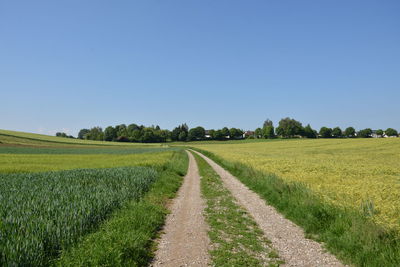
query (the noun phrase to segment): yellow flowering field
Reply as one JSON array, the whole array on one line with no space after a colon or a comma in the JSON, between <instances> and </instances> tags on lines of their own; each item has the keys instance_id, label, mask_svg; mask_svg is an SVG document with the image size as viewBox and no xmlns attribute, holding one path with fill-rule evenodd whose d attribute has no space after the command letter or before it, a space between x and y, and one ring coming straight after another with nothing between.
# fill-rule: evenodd
<instances>
[{"instance_id":1,"label":"yellow flowering field","mask_svg":"<svg viewBox=\"0 0 400 267\"><path fill-rule=\"evenodd\" d=\"M400 230L400 138L383 138L381 139L317 139L277 140L261 142L249 142L202 144L198 144L194 146L214 153L229 161L241 162L267 173L272 173L289 181L298 181L303 183L326 200L338 205L360 209L361 206L367 202L372 202L376 212L374 219L379 223Z\"/></svg>"}]
</instances>

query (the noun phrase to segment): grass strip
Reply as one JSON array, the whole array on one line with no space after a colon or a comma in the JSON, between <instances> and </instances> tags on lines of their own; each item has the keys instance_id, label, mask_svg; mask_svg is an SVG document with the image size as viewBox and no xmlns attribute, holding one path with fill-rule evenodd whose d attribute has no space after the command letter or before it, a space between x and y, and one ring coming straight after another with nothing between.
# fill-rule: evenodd
<instances>
[{"instance_id":1,"label":"grass strip","mask_svg":"<svg viewBox=\"0 0 400 267\"><path fill-rule=\"evenodd\" d=\"M208 234L212 243L212 248L210 252L213 261L213 265L218 266L278 266L282 263L277 254L270 246L270 241L265 238L262 231L258 227L256 223L246 211L246 210L238 205L235 199L232 195L224 186L221 179L218 175L204 159L194 154L199 167L201 177L201 191L203 196L206 200L207 206L205 210L206 219L210 227Z\"/></svg>"},{"instance_id":2,"label":"grass strip","mask_svg":"<svg viewBox=\"0 0 400 267\"><path fill-rule=\"evenodd\" d=\"M288 218L304 229L308 237L324 243L326 248L344 262L357 266L400 266L400 238L398 232L384 228L376 224L366 215L359 211L338 207L325 202L301 183L288 183L274 175L261 172L241 163L227 161L209 152L196 148L192 148L211 158L234 175L244 184L259 195Z\"/></svg>"},{"instance_id":3,"label":"grass strip","mask_svg":"<svg viewBox=\"0 0 400 267\"><path fill-rule=\"evenodd\" d=\"M171 162L163 166L159 177L145 197L138 201L132 201L112 215L110 219L100 226L99 230L86 236L75 246L68 250L64 251L61 256L53 265L60 266L144 266L148 264L153 255L153 249L154 245L153 240L156 236L158 231L164 223L165 217L168 212L165 206L169 199L173 198L176 192L181 185L182 179L186 172L188 161L185 151L174 152Z\"/></svg>"}]
</instances>

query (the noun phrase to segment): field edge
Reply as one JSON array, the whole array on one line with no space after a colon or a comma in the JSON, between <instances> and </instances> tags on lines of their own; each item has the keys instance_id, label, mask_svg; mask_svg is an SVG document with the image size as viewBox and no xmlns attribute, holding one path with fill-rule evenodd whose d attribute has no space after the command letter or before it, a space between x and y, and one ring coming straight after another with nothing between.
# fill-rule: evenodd
<instances>
[{"instance_id":1,"label":"field edge","mask_svg":"<svg viewBox=\"0 0 400 267\"><path fill-rule=\"evenodd\" d=\"M96 266L100 265L115 266L124 266L128 265L137 266L144 266L149 264L153 257L156 244L155 240L165 221L166 216L169 212L167 208L167 204L175 195L181 185L183 178L187 170L188 160L185 151L181 150L173 153L172 159L166 164L159 168L160 176L152 186L149 192L139 201L131 201L123 208L115 212L112 217L100 226L99 230L84 237L80 243L68 250L64 251L61 256L52 263L53 266Z\"/></svg>"},{"instance_id":2,"label":"field edge","mask_svg":"<svg viewBox=\"0 0 400 267\"><path fill-rule=\"evenodd\" d=\"M215 161L230 172L249 188L255 192L269 204L273 206L287 218L303 228L308 237L324 244L326 249L335 255L345 263L361 266L398 266L400 262L400 238L396 231L383 228L370 220L359 211L338 207L325 202L303 184L294 182L288 183L276 175L266 174L241 163L228 161L208 151L194 147L189 148L202 153Z\"/></svg>"}]
</instances>

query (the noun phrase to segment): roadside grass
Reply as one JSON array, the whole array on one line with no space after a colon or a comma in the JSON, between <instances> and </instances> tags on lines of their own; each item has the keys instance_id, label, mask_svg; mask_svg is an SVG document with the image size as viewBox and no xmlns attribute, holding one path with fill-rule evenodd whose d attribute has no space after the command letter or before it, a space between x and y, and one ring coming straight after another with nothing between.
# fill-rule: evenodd
<instances>
[{"instance_id":1,"label":"roadside grass","mask_svg":"<svg viewBox=\"0 0 400 267\"><path fill-rule=\"evenodd\" d=\"M396 267L400 266L400 238L398 232L384 228L371 220L372 213L365 213L349 208L338 207L323 201L320 197L313 193L303 184L295 182L288 183L277 176L263 173L241 163L235 163L227 161L209 152L197 148L193 148L214 160L234 175L243 183L273 206L289 219L296 223L304 229L308 237L324 243L325 247L345 263L360 266L377 266Z\"/></svg>"},{"instance_id":2,"label":"roadside grass","mask_svg":"<svg viewBox=\"0 0 400 267\"><path fill-rule=\"evenodd\" d=\"M206 219L210 228L208 233L212 244L212 248L210 252L214 266L278 266L282 262L275 251L271 248L270 243L263 235L263 233L248 213L241 207L237 204L235 199L231 194L224 186L218 174L199 156L194 154L199 167L201 178L201 191L206 201L207 205L205 211Z\"/></svg>"},{"instance_id":3,"label":"roadside grass","mask_svg":"<svg viewBox=\"0 0 400 267\"><path fill-rule=\"evenodd\" d=\"M165 218L168 211L166 207L168 200L174 197L182 182L182 177L186 174L188 162L187 154L182 150L174 153L171 161L159 168L160 176L152 186L149 192L139 201L130 201L127 205L113 213L110 219L101 225L97 231L83 237L77 245L67 250L63 251L60 258L51 264L55 266L146 266L154 255L155 244L153 240L164 223Z\"/></svg>"}]
</instances>

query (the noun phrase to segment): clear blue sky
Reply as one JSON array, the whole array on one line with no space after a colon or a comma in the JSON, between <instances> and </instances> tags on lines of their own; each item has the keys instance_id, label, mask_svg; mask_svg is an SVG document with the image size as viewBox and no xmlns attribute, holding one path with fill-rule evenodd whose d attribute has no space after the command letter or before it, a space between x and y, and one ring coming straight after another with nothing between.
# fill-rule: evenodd
<instances>
[{"instance_id":1,"label":"clear blue sky","mask_svg":"<svg viewBox=\"0 0 400 267\"><path fill-rule=\"evenodd\" d=\"M346 0L316 1L235 1L231 0L139 1L34 1L0 0L0 128L53 134L57 130L76 135L79 129L98 125L103 127L123 123L152 124L171 129L184 121L191 127L201 125L206 128L237 127L244 129L256 129L268 117L276 123L283 117L289 116L318 129L322 126L367 128L400 128L400 1L352 1Z\"/></svg>"}]
</instances>

